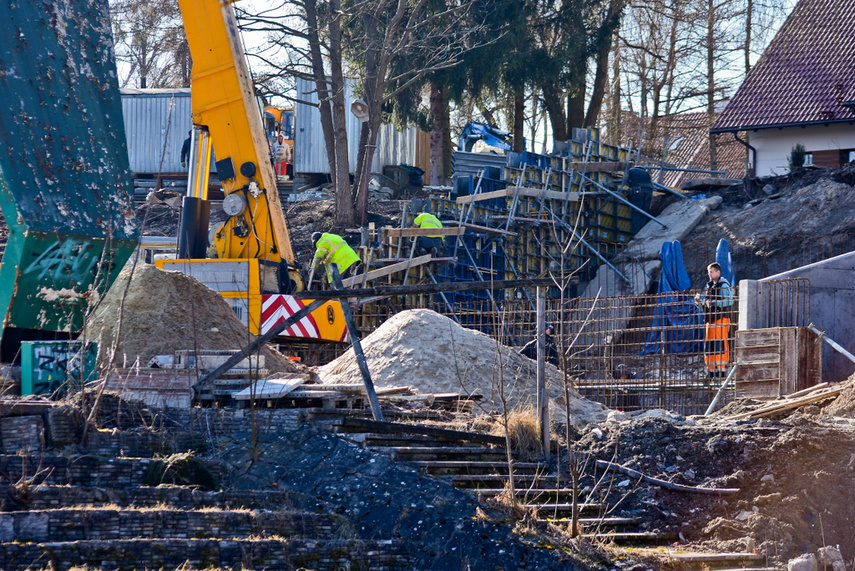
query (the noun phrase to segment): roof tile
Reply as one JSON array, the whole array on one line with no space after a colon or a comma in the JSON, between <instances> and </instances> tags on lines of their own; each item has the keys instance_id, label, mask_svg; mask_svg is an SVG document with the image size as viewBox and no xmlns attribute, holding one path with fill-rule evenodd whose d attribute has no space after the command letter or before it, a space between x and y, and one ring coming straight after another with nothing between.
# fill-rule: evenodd
<instances>
[{"instance_id":1,"label":"roof tile","mask_svg":"<svg viewBox=\"0 0 855 571\"><path fill-rule=\"evenodd\" d=\"M713 131L733 131L775 127L793 124L823 123L834 121L855 121L855 115L841 103L855 99L855 42L852 37L855 26L855 0L800 0L793 11L730 102L712 127Z\"/></svg>"}]
</instances>

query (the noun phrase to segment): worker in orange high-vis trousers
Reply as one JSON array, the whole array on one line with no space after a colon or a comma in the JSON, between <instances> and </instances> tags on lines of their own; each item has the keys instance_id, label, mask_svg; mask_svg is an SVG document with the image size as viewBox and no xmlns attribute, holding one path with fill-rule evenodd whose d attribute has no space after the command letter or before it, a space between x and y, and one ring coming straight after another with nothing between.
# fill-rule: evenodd
<instances>
[{"instance_id":1,"label":"worker in orange high-vis trousers","mask_svg":"<svg viewBox=\"0 0 855 571\"><path fill-rule=\"evenodd\" d=\"M696 296L696 301L703 311L705 323L704 357L709 378L724 377L730 358L730 345L729 340L731 325L730 315L734 300L733 289L730 283L721 276L721 266L717 263L712 263L707 268L709 279L702 293Z\"/></svg>"}]
</instances>

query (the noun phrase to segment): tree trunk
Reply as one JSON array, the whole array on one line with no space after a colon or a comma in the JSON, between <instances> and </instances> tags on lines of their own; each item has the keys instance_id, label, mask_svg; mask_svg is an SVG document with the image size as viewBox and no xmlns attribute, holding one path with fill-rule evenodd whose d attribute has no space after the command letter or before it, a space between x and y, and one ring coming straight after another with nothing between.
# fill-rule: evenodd
<instances>
[{"instance_id":1,"label":"tree trunk","mask_svg":"<svg viewBox=\"0 0 855 571\"><path fill-rule=\"evenodd\" d=\"M707 62L707 112L710 124L714 123L715 111L715 27L716 23L715 18L715 5L714 0L707 0L707 43L706 48ZM717 170L717 152L716 137L710 134L709 140L710 170Z\"/></svg>"},{"instance_id":2,"label":"tree trunk","mask_svg":"<svg viewBox=\"0 0 855 571\"><path fill-rule=\"evenodd\" d=\"M335 189L335 205L334 226L345 227L354 225L354 214L352 200L349 193L349 176L346 151L347 147L346 132L344 134L344 164L339 164L338 158L341 153L338 149L343 143L336 138L341 136L334 121L334 111L330 88L336 88L334 79L327 77L324 67L324 59L321 52L321 44L317 14L317 0L306 0L306 18L313 77L318 96L321 128L329 166ZM341 51L341 32L334 33L338 28L332 29L333 22L338 23L337 14L331 14L329 35L330 49ZM341 113L335 113L336 118L341 122ZM330 2L331 10L334 3Z\"/></svg>"},{"instance_id":3,"label":"tree trunk","mask_svg":"<svg viewBox=\"0 0 855 571\"><path fill-rule=\"evenodd\" d=\"M346 124L348 110L345 99L345 81L342 68L342 53L340 19L340 0L330 0L328 7L329 28L329 42L331 81L329 93L334 150L334 161L329 162L335 190L336 204L334 223L335 227L351 227L355 224L356 218L350 191L350 174L348 140Z\"/></svg>"},{"instance_id":4,"label":"tree trunk","mask_svg":"<svg viewBox=\"0 0 855 571\"><path fill-rule=\"evenodd\" d=\"M449 184L450 168L450 132L449 109L444 86L432 81L430 85L430 108L434 127L430 137L431 164L430 177L430 185L441 186Z\"/></svg>"},{"instance_id":5,"label":"tree trunk","mask_svg":"<svg viewBox=\"0 0 855 571\"><path fill-rule=\"evenodd\" d=\"M588 126L595 126L597 122L599 114L601 110L606 88L608 77L608 62L612 41L610 40L602 44L596 56L596 69L592 93L587 112L584 118L583 125Z\"/></svg>"},{"instance_id":6,"label":"tree trunk","mask_svg":"<svg viewBox=\"0 0 855 571\"><path fill-rule=\"evenodd\" d=\"M525 152L524 120L525 118L525 98L523 88L519 88L514 92L513 107L513 152L520 153Z\"/></svg>"},{"instance_id":7,"label":"tree trunk","mask_svg":"<svg viewBox=\"0 0 855 571\"><path fill-rule=\"evenodd\" d=\"M596 62L596 68L592 94L583 124L585 126L595 126L600 112L605 94L608 77L608 70L609 56L618 25L619 19L624 6L624 0L610 0L607 14L598 32L599 40L595 54Z\"/></svg>"},{"instance_id":8,"label":"tree trunk","mask_svg":"<svg viewBox=\"0 0 855 571\"><path fill-rule=\"evenodd\" d=\"M565 121L563 101L563 94L553 82L543 87L543 98L545 107L547 111L552 129L553 141L565 141L569 139ZM533 140L533 144L537 143Z\"/></svg>"},{"instance_id":9,"label":"tree trunk","mask_svg":"<svg viewBox=\"0 0 855 571\"><path fill-rule=\"evenodd\" d=\"M585 99L587 76L587 63L583 55L573 64L571 64L573 73L569 84L571 88L567 98L567 124L566 131L568 138L572 137L572 128L583 128L587 126L585 123Z\"/></svg>"}]
</instances>

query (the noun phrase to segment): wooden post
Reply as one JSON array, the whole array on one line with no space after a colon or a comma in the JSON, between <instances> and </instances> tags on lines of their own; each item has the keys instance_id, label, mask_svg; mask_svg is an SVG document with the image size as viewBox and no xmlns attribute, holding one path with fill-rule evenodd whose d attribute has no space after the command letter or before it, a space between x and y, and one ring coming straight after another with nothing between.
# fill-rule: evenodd
<instances>
[{"instance_id":1,"label":"wooden post","mask_svg":"<svg viewBox=\"0 0 855 571\"><path fill-rule=\"evenodd\" d=\"M541 440L543 444L545 454L550 454L549 401L546 388L545 367L546 348L545 341L546 287L536 287L536 310L537 358L536 380L537 386L537 402L538 424Z\"/></svg>"},{"instance_id":2,"label":"wooden post","mask_svg":"<svg viewBox=\"0 0 855 571\"><path fill-rule=\"evenodd\" d=\"M370 375L365 357L363 352L351 309L347 299L341 299L340 303L359 368L363 378L367 395L370 403L374 420L379 422L384 420L377 396ZM336 289L344 289L339 271L336 264L330 263L328 266L333 278L333 282Z\"/></svg>"}]
</instances>

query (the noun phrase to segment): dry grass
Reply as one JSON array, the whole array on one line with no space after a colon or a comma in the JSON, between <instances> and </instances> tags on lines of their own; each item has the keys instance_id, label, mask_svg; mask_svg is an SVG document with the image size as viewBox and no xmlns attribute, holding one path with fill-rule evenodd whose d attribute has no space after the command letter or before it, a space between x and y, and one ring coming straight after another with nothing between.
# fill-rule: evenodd
<instances>
[{"instance_id":1,"label":"dry grass","mask_svg":"<svg viewBox=\"0 0 855 571\"><path fill-rule=\"evenodd\" d=\"M544 451L539 436L538 419L534 407L529 407L522 409L514 410L508 413L508 433L514 454L518 459L531 460L542 456ZM504 424L500 421L493 425L491 433L495 435L504 436Z\"/></svg>"}]
</instances>

